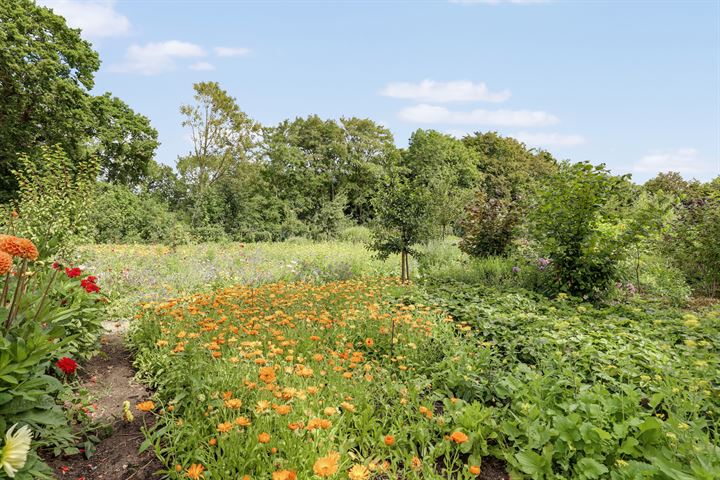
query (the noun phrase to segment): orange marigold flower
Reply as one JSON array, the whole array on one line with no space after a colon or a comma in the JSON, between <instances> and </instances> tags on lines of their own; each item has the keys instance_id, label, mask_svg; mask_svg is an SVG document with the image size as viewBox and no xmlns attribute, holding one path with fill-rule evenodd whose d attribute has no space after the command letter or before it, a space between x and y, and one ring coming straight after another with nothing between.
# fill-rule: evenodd
<instances>
[{"instance_id":1,"label":"orange marigold flower","mask_svg":"<svg viewBox=\"0 0 720 480\"><path fill-rule=\"evenodd\" d=\"M241 416L242 417L238 417L235 421L235 424L241 426L247 426L251 425L251 421L247 417Z\"/></svg>"},{"instance_id":2,"label":"orange marigold flower","mask_svg":"<svg viewBox=\"0 0 720 480\"><path fill-rule=\"evenodd\" d=\"M274 369L271 367L262 367L259 371L259 375L261 380L266 383L271 383L275 381L276 377Z\"/></svg>"},{"instance_id":3,"label":"orange marigold flower","mask_svg":"<svg viewBox=\"0 0 720 480\"><path fill-rule=\"evenodd\" d=\"M274 472L273 472L272 476L272 480L296 480L297 476L296 472L288 470L282 470Z\"/></svg>"},{"instance_id":4,"label":"orange marigold flower","mask_svg":"<svg viewBox=\"0 0 720 480\"><path fill-rule=\"evenodd\" d=\"M3 275L9 272L12 268L13 264L13 260L12 256L5 252L0 251L0 275Z\"/></svg>"},{"instance_id":5,"label":"orange marigold flower","mask_svg":"<svg viewBox=\"0 0 720 480\"><path fill-rule=\"evenodd\" d=\"M388 435L384 437L384 441L385 445L390 446L391 446L395 443L395 439L393 435Z\"/></svg>"},{"instance_id":6,"label":"orange marigold flower","mask_svg":"<svg viewBox=\"0 0 720 480\"><path fill-rule=\"evenodd\" d=\"M327 477L335 474L338 470L338 464L340 457L339 453L335 452L331 452L325 457L321 457L317 459L313 466L313 471L321 477Z\"/></svg>"},{"instance_id":7,"label":"orange marigold flower","mask_svg":"<svg viewBox=\"0 0 720 480\"><path fill-rule=\"evenodd\" d=\"M450 435L450 439L454 442L458 444L461 444L467 441L468 441L469 437L464 433L459 431L455 431Z\"/></svg>"},{"instance_id":8,"label":"orange marigold flower","mask_svg":"<svg viewBox=\"0 0 720 480\"><path fill-rule=\"evenodd\" d=\"M155 409L155 405L154 402L150 401L146 401L137 404L136 407L139 411L147 412L151 411Z\"/></svg>"},{"instance_id":9,"label":"orange marigold flower","mask_svg":"<svg viewBox=\"0 0 720 480\"><path fill-rule=\"evenodd\" d=\"M366 338L365 341L365 345L368 347L372 347L374 344L374 340L371 338Z\"/></svg>"},{"instance_id":10,"label":"orange marigold flower","mask_svg":"<svg viewBox=\"0 0 720 480\"><path fill-rule=\"evenodd\" d=\"M301 422L293 422L288 424L288 428L293 431L303 428L303 423Z\"/></svg>"},{"instance_id":11,"label":"orange marigold flower","mask_svg":"<svg viewBox=\"0 0 720 480\"><path fill-rule=\"evenodd\" d=\"M473 475L480 475L481 471L481 470L480 466L476 465L472 465L470 466L469 467L469 473Z\"/></svg>"},{"instance_id":12,"label":"orange marigold flower","mask_svg":"<svg viewBox=\"0 0 720 480\"><path fill-rule=\"evenodd\" d=\"M242 401L238 399L237 399L229 398L231 399L226 399L224 403L227 408L234 409L239 409L242 405Z\"/></svg>"},{"instance_id":13,"label":"orange marigold flower","mask_svg":"<svg viewBox=\"0 0 720 480\"><path fill-rule=\"evenodd\" d=\"M258 435L258 441L261 443L266 444L270 442L271 438L270 434L266 433L267 432L262 432L262 433Z\"/></svg>"},{"instance_id":14,"label":"orange marigold flower","mask_svg":"<svg viewBox=\"0 0 720 480\"><path fill-rule=\"evenodd\" d=\"M413 470L417 470L421 468L422 466L422 462L419 457L415 456L413 456L411 462L411 467Z\"/></svg>"},{"instance_id":15,"label":"orange marigold flower","mask_svg":"<svg viewBox=\"0 0 720 480\"><path fill-rule=\"evenodd\" d=\"M204 479L203 473L205 469L202 465L198 464L192 464L187 470L185 474L186 477L192 480Z\"/></svg>"},{"instance_id":16,"label":"orange marigold flower","mask_svg":"<svg viewBox=\"0 0 720 480\"><path fill-rule=\"evenodd\" d=\"M292 407L289 405L279 405L273 407L277 414L281 415L285 415L289 414L292 410Z\"/></svg>"},{"instance_id":17,"label":"orange marigold flower","mask_svg":"<svg viewBox=\"0 0 720 480\"><path fill-rule=\"evenodd\" d=\"M355 464L348 472L348 478L351 480L367 480L370 475L370 470L366 466L359 464Z\"/></svg>"},{"instance_id":18,"label":"orange marigold flower","mask_svg":"<svg viewBox=\"0 0 720 480\"><path fill-rule=\"evenodd\" d=\"M229 422L222 422L224 423L220 423L217 427L217 431L221 433L226 433L232 430L233 428L233 424Z\"/></svg>"},{"instance_id":19,"label":"orange marigold flower","mask_svg":"<svg viewBox=\"0 0 720 480\"><path fill-rule=\"evenodd\" d=\"M346 411L351 412L355 412L355 410L356 410L354 405L348 402L343 402L342 404L341 402L341 407Z\"/></svg>"}]
</instances>

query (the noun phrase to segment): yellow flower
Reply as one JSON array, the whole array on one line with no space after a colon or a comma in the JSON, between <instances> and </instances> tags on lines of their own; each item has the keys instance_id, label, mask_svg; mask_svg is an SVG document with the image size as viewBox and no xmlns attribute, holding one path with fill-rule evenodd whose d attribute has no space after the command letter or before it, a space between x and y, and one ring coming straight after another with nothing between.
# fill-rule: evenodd
<instances>
[{"instance_id":1,"label":"yellow flower","mask_svg":"<svg viewBox=\"0 0 720 480\"><path fill-rule=\"evenodd\" d=\"M9 478L14 478L16 472L24 467L26 462L32 437L32 433L29 427L26 425L14 432L18 424L14 424L7 432L5 436L5 444L2 451L2 455L0 459L0 463L5 471Z\"/></svg>"},{"instance_id":2,"label":"yellow flower","mask_svg":"<svg viewBox=\"0 0 720 480\"><path fill-rule=\"evenodd\" d=\"M130 423L134 420L134 416L130 408L130 402L126 400L126 401L123 402L123 418L124 418L126 422Z\"/></svg>"},{"instance_id":3,"label":"yellow flower","mask_svg":"<svg viewBox=\"0 0 720 480\"><path fill-rule=\"evenodd\" d=\"M348 476L350 480L368 480L370 473L369 469L365 466L360 464L355 464L348 472Z\"/></svg>"}]
</instances>

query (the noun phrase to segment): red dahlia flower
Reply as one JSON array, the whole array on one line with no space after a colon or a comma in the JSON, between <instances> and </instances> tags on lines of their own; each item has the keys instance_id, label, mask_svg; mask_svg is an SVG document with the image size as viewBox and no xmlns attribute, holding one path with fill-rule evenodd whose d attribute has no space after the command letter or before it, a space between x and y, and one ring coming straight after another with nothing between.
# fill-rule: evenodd
<instances>
[{"instance_id":1,"label":"red dahlia flower","mask_svg":"<svg viewBox=\"0 0 720 480\"><path fill-rule=\"evenodd\" d=\"M68 357L63 357L57 361L55 365L62 371L67 375L71 375L74 374L77 368L77 363L72 359Z\"/></svg>"},{"instance_id":2,"label":"red dahlia flower","mask_svg":"<svg viewBox=\"0 0 720 480\"><path fill-rule=\"evenodd\" d=\"M66 270L66 275L70 278L74 278L79 276L82 274L82 270L78 267L70 268L71 267L66 267L65 272Z\"/></svg>"},{"instance_id":3,"label":"red dahlia flower","mask_svg":"<svg viewBox=\"0 0 720 480\"><path fill-rule=\"evenodd\" d=\"M89 293L97 293L100 291L100 287L96 283L97 277L93 276L89 276L81 281L81 286Z\"/></svg>"}]
</instances>

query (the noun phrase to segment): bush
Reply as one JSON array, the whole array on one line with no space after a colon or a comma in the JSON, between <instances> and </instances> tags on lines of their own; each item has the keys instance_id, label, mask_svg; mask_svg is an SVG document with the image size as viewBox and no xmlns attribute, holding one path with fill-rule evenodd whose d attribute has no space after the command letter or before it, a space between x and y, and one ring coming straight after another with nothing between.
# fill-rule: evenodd
<instances>
[{"instance_id":1,"label":"bush","mask_svg":"<svg viewBox=\"0 0 720 480\"><path fill-rule=\"evenodd\" d=\"M100 188L100 194L90 217L91 222L94 226L96 243L149 243L178 244L187 243L190 231L187 225L179 221L175 214L169 211L167 206L152 196L144 194L136 194L126 187L121 185L102 184Z\"/></svg>"},{"instance_id":2,"label":"bush","mask_svg":"<svg viewBox=\"0 0 720 480\"><path fill-rule=\"evenodd\" d=\"M77 244L84 243L92 238L90 215L95 196L94 191L99 168L97 161L90 159L74 162L68 157L60 147L41 147L40 160L32 159L26 155L19 158L20 169L14 172L19 186L18 198L13 204L5 207L13 211L13 215L0 215L0 227L31 240L37 245L41 259L65 257L69 257Z\"/></svg>"},{"instance_id":3,"label":"bush","mask_svg":"<svg viewBox=\"0 0 720 480\"><path fill-rule=\"evenodd\" d=\"M461 223L461 229L463 233L463 238L460 247L464 252L477 257L505 254L508 249L514 236L521 214L518 200L513 199L508 192L491 196L481 189L476 193L475 197L466 209L465 216Z\"/></svg>"},{"instance_id":4,"label":"bush","mask_svg":"<svg viewBox=\"0 0 720 480\"><path fill-rule=\"evenodd\" d=\"M557 174L551 175L540 192L537 204L531 212L533 233L539 244L541 254L550 260L549 269L552 273L552 287L556 290L591 299L598 299L606 294L617 275L618 264L622 257L624 247L612 202L616 193L624 181L625 177L613 177L604 165L594 166L586 162L577 164L563 163Z\"/></svg>"}]
</instances>

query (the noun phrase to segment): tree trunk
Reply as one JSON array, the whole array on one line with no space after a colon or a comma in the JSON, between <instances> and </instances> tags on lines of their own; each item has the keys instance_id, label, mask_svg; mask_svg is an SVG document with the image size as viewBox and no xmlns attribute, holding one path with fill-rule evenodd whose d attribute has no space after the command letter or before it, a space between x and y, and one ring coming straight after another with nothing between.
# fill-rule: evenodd
<instances>
[{"instance_id":1,"label":"tree trunk","mask_svg":"<svg viewBox=\"0 0 720 480\"><path fill-rule=\"evenodd\" d=\"M401 253L401 282L405 283L408 279L408 274L406 264L406 259L407 253L404 249Z\"/></svg>"}]
</instances>

